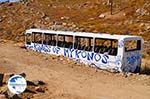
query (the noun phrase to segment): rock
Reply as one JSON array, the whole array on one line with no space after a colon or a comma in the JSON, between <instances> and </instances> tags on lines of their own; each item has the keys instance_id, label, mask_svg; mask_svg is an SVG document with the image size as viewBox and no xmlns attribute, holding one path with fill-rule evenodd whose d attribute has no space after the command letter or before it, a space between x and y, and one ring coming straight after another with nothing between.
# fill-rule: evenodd
<instances>
[{"instance_id":1,"label":"rock","mask_svg":"<svg viewBox=\"0 0 150 99\"><path fill-rule=\"evenodd\" d=\"M43 58L46 60L48 60L48 57Z\"/></svg>"},{"instance_id":2,"label":"rock","mask_svg":"<svg viewBox=\"0 0 150 99\"><path fill-rule=\"evenodd\" d=\"M56 57L52 57L53 60L57 58Z\"/></svg>"},{"instance_id":3,"label":"rock","mask_svg":"<svg viewBox=\"0 0 150 99\"><path fill-rule=\"evenodd\" d=\"M142 23L138 26L143 27L146 25L143 23Z\"/></svg>"},{"instance_id":4,"label":"rock","mask_svg":"<svg viewBox=\"0 0 150 99\"><path fill-rule=\"evenodd\" d=\"M6 96L4 94L0 94L0 99L6 99Z\"/></svg>"},{"instance_id":5,"label":"rock","mask_svg":"<svg viewBox=\"0 0 150 99\"><path fill-rule=\"evenodd\" d=\"M80 28L79 31L84 32L85 32L85 29L84 28Z\"/></svg>"},{"instance_id":6,"label":"rock","mask_svg":"<svg viewBox=\"0 0 150 99\"><path fill-rule=\"evenodd\" d=\"M38 86L36 87L35 88L36 91L44 93L45 91L45 90Z\"/></svg>"},{"instance_id":7,"label":"rock","mask_svg":"<svg viewBox=\"0 0 150 99\"><path fill-rule=\"evenodd\" d=\"M136 11L137 14L142 16L145 15L149 15L150 14L146 9L142 8L138 8Z\"/></svg>"},{"instance_id":8,"label":"rock","mask_svg":"<svg viewBox=\"0 0 150 99\"><path fill-rule=\"evenodd\" d=\"M20 73L22 74L18 74L25 78L26 76L26 74L24 73Z\"/></svg>"},{"instance_id":9,"label":"rock","mask_svg":"<svg viewBox=\"0 0 150 99\"><path fill-rule=\"evenodd\" d=\"M10 77L14 75L15 74L9 73L5 73L3 77L3 83L7 83Z\"/></svg>"},{"instance_id":10,"label":"rock","mask_svg":"<svg viewBox=\"0 0 150 99\"><path fill-rule=\"evenodd\" d=\"M8 89L7 85L2 85L4 86L0 87L0 94L5 94L6 93ZM0 99L1 99L1 98L0 97Z\"/></svg>"},{"instance_id":11,"label":"rock","mask_svg":"<svg viewBox=\"0 0 150 99\"><path fill-rule=\"evenodd\" d=\"M42 13L41 16L41 18L46 18L48 16L44 13Z\"/></svg>"},{"instance_id":12,"label":"rock","mask_svg":"<svg viewBox=\"0 0 150 99\"><path fill-rule=\"evenodd\" d=\"M45 83L44 82L39 80L36 80L31 82L36 86L41 85L45 85Z\"/></svg>"},{"instance_id":13,"label":"rock","mask_svg":"<svg viewBox=\"0 0 150 99\"><path fill-rule=\"evenodd\" d=\"M47 21L50 21L50 18L49 17L45 17L46 22Z\"/></svg>"},{"instance_id":14,"label":"rock","mask_svg":"<svg viewBox=\"0 0 150 99\"><path fill-rule=\"evenodd\" d=\"M99 17L100 18L105 18L105 15L104 14L100 14Z\"/></svg>"},{"instance_id":15,"label":"rock","mask_svg":"<svg viewBox=\"0 0 150 99\"><path fill-rule=\"evenodd\" d=\"M149 30L150 30L150 23L148 24L149 23L145 24L146 29Z\"/></svg>"},{"instance_id":16,"label":"rock","mask_svg":"<svg viewBox=\"0 0 150 99\"><path fill-rule=\"evenodd\" d=\"M62 61L63 61L63 58L58 59Z\"/></svg>"},{"instance_id":17,"label":"rock","mask_svg":"<svg viewBox=\"0 0 150 99\"><path fill-rule=\"evenodd\" d=\"M20 43L15 43L14 46L20 47L24 46L24 43L18 42Z\"/></svg>"},{"instance_id":18,"label":"rock","mask_svg":"<svg viewBox=\"0 0 150 99\"><path fill-rule=\"evenodd\" d=\"M89 18L89 20L94 20L94 18Z\"/></svg>"},{"instance_id":19,"label":"rock","mask_svg":"<svg viewBox=\"0 0 150 99\"><path fill-rule=\"evenodd\" d=\"M0 22L2 22L3 21L0 17Z\"/></svg>"},{"instance_id":20,"label":"rock","mask_svg":"<svg viewBox=\"0 0 150 99\"><path fill-rule=\"evenodd\" d=\"M74 24L71 26L74 28L77 26Z\"/></svg>"},{"instance_id":21,"label":"rock","mask_svg":"<svg viewBox=\"0 0 150 99\"><path fill-rule=\"evenodd\" d=\"M123 16L126 16L126 13L123 13Z\"/></svg>"},{"instance_id":22,"label":"rock","mask_svg":"<svg viewBox=\"0 0 150 99\"><path fill-rule=\"evenodd\" d=\"M16 94L14 94L8 90L7 91L6 96L7 94L8 99L22 99Z\"/></svg>"},{"instance_id":23,"label":"rock","mask_svg":"<svg viewBox=\"0 0 150 99\"><path fill-rule=\"evenodd\" d=\"M62 30L64 27L61 25L52 25L51 28L53 30Z\"/></svg>"},{"instance_id":24,"label":"rock","mask_svg":"<svg viewBox=\"0 0 150 99\"><path fill-rule=\"evenodd\" d=\"M66 20L71 19L69 17L65 16L64 16L60 18L62 19L60 20Z\"/></svg>"},{"instance_id":25,"label":"rock","mask_svg":"<svg viewBox=\"0 0 150 99\"><path fill-rule=\"evenodd\" d=\"M62 22L54 22L54 25L62 25Z\"/></svg>"},{"instance_id":26,"label":"rock","mask_svg":"<svg viewBox=\"0 0 150 99\"><path fill-rule=\"evenodd\" d=\"M0 86L4 85L3 84L3 78L4 74L0 74Z\"/></svg>"},{"instance_id":27,"label":"rock","mask_svg":"<svg viewBox=\"0 0 150 99\"><path fill-rule=\"evenodd\" d=\"M63 21L62 25L65 26L68 24L64 22Z\"/></svg>"},{"instance_id":28,"label":"rock","mask_svg":"<svg viewBox=\"0 0 150 99\"><path fill-rule=\"evenodd\" d=\"M61 17L62 21L64 18L65 17Z\"/></svg>"}]
</instances>

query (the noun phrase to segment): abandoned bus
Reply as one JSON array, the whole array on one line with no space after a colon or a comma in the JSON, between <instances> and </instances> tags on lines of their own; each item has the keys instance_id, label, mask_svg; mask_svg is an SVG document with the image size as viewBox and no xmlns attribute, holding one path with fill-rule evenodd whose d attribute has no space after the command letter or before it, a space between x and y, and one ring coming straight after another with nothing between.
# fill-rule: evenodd
<instances>
[{"instance_id":1,"label":"abandoned bus","mask_svg":"<svg viewBox=\"0 0 150 99\"><path fill-rule=\"evenodd\" d=\"M45 53L58 55L62 55L83 63L94 66L97 68L110 70L114 70L118 72L138 72L140 71L141 61L142 39L142 38L138 36L120 35L114 35L98 33L97 34L91 33L80 32L60 31L49 30L33 29L28 29L30 30L26 30L25 37L25 45L27 49L31 49L36 51Z\"/></svg>"}]
</instances>

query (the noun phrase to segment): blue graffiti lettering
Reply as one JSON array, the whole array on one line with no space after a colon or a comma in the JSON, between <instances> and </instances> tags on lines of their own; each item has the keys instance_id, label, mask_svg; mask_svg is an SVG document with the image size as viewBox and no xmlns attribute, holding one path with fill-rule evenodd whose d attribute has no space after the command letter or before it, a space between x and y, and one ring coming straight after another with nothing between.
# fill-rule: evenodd
<instances>
[{"instance_id":1,"label":"blue graffiti lettering","mask_svg":"<svg viewBox=\"0 0 150 99\"><path fill-rule=\"evenodd\" d=\"M130 64L133 65L136 61L140 59L140 55L136 55L136 56L127 57L127 61L129 65Z\"/></svg>"},{"instance_id":2,"label":"blue graffiti lettering","mask_svg":"<svg viewBox=\"0 0 150 99\"><path fill-rule=\"evenodd\" d=\"M87 55L85 51L84 50L81 54L82 58L86 58Z\"/></svg>"},{"instance_id":3,"label":"blue graffiti lettering","mask_svg":"<svg viewBox=\"0 0 150 99\"><path fill-rule=\"evenodd\" d=\"M34 49L39 52L41 52L42 48L41 49L40 44L34 44Z\"/></svg>"},{"instance_id":4,"label":"blue graffiti lettering","mask_svg":"<svg viewBox=\"0 0 150 99\"><path fill-rule=\"evenodd\" d=\"M53 49L53 53L59 54L60 48L58 47L54 47Z\"/></svg>"},{"instance_id":5,"label":"blue graffiti lettering","mask_svg":"<svg viewBox=\"0 0 150 99\"><path fill-rule=\"evenodd\" d=\"M76 58L80 58L79 55L81 52L80 50L76 50L75 52Z\"/></svg>"},{"instance_id":6,"label":"blue graffiti lettering","mask_svg":"<svg viewBox=\"0 0 150 99\"><path fill-rule=\"evenodd\" d=\"M68 49L64 49L64 55L65 57L69 57L69 50Z\"/></svg>"},{"instance_id":7,"label":"blue graffiti lettering","mask_svg":"<svg viewBox=\"0 0 150 99\"><path fill-rule=\"evenodd\" d=\"M63 51L63 55L66 57L73 58L81 59L84 58L84 60L87 60L91 62L93 61L94 62L99 62L105 64L107 64L109 59L109 56L107 55L102 55L97 53L84 51L72 49L68 49L66 48L62 49L58 47L52 47L47 45L37 44L33 44L33 46L27 46L27 48L33 49L39 52L49 52L57 54L60 54L60 52L62 53ZM133 56L134 57L128 58L128 59L131 64L133 61L133 60L138 59L141 57L137 57Z\"/></svg>"},{"instance_id":8,"label":"blue graffiti lettering","mask_svg":"<svg viewBox=\"0 0 150 99\"><path fill-rule=\"evenodd\" d=\"M71 51L70 56L72 59L73 55L74 49L70 49L70 53Z\"/></svg>"},{"instance_id":9,"label":"blue graffiti lettering","mask_svg":"<svg viewBox=\"0 0 150 99\"><path fill-rule=\"evenodd\" d=\"M99 54L95 54L94 58L97 62L100 61L101 57L101 55Z\"/></svg>"},{"instance_id":10,"label":"blue graffiti lettering","mask_svg":"<svg viewBox=\"0 0 150 99\"><path fill-rule=\"evenodd\" d=\"M49 46L47 45L43 45L41 46L42 48L41 47L42 51L46 52L50 52L51 51Z\"/></svg>"},{"instance_id":11,"label":"blue graffiti lettering","mask_svg":"<svg viewBox=\"0 0 150 99\"><path fill-rule=\"evenodd\" d=\"M51 51L49 46L47 45L34 44L33 48L37 51L39 52L43 52L41 51L46 52L50 52Z\"/></svg>"},{"instance_id":12,"label":"blue graffiti lettering","mask_svg":"<svg viewBox=\"0 0 150 99\"><path fill-rule=\"evenodd\" d=\"M102 63L107 64L108 62L109 56L107 55L103 55L102 59Z\"/></svg>"},{"instance_id":13,"label":"blue graffiti lettering","mask_svg":"<svg viewBox=\"0 0 150 99\"><path fill-rule=\"evenodd\" d=\"M94 53L87 53L87 60L93 60Z\"/></svg>"}]
</instances>

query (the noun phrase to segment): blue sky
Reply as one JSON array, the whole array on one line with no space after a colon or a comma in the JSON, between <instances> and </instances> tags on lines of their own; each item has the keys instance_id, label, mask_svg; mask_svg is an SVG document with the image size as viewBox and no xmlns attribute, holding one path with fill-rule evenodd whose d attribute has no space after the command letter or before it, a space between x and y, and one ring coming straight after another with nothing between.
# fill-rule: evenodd
<instances>
[{"instance_id":1,"label":"blue sky","mask_svg":"<svg viewBox=\"0 0 150 99\"><path fill-rule=\"evenodd\" d=\"M0 2L19 2L21 0L0 0Z\"/></svg>"}]
</instances>

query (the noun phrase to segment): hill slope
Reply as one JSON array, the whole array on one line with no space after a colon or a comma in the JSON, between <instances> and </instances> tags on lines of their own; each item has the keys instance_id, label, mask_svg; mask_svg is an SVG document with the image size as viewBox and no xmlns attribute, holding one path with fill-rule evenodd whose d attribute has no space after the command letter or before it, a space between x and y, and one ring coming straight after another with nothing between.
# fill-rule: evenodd
<instances>
[{"instance_id":1,"label":"hill slope","mask_svg":"<svg viewBox=\"0 0 150 99\"><path fill-rule=\"evenodd\" d=\"M18 3L8 3L0 4L0 38L2 38L14 40L18 41L19 40L23 40L23 34L26 29L33 28L57 29L62 30L84 31L95 32L104 32L114 34L125 34L127 33L139 35L143 36L146 40L150 40L150 35L148 35L150 32L150 1L148 0L124 0L122 1L118 0L114 0L113 13L113 15L110 15L110 8L108 0L24 0L24 2Z\"/></svg>"}]
</instances>

